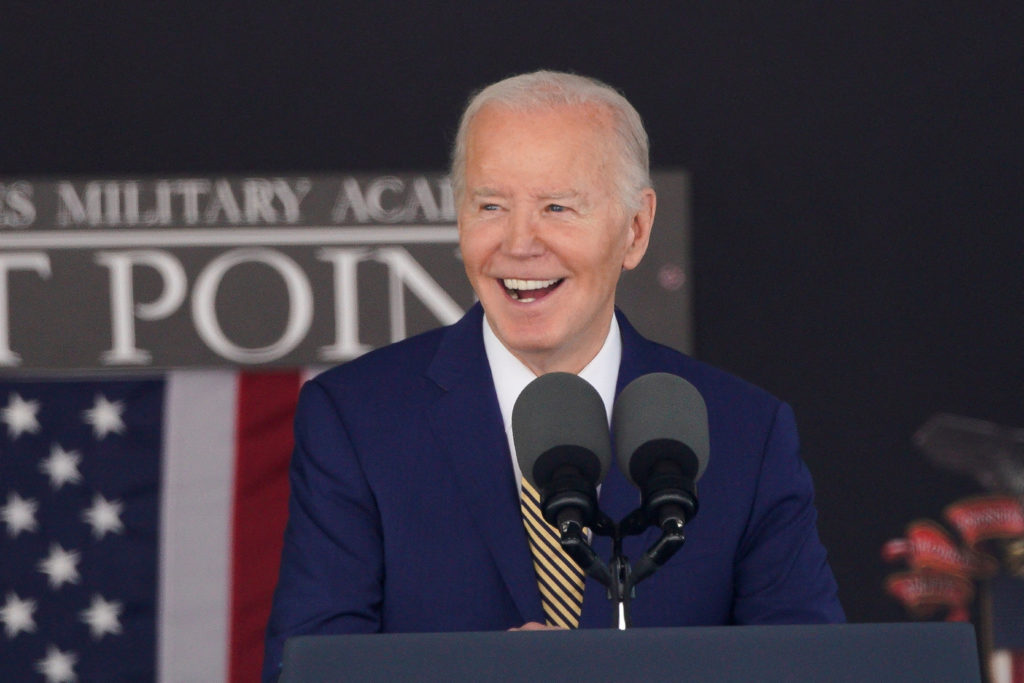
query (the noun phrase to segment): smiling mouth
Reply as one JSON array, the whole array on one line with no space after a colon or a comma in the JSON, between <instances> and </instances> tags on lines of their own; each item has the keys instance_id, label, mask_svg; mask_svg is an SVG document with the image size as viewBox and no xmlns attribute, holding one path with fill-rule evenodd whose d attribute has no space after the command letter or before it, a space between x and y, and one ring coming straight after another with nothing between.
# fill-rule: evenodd
<instances>
[{"instance_id":1,"label":"smiling mouth","mask_svg":"<svg viewBox=\"0 0 1024 683\"><path fill-rule=\"evenodd\" d=\"M511 298L520 302L529 303L546 296L555 289L563 282L565 278L545 280L529 280L509 278L499 280Z\"/></svg>"}]
</instances>

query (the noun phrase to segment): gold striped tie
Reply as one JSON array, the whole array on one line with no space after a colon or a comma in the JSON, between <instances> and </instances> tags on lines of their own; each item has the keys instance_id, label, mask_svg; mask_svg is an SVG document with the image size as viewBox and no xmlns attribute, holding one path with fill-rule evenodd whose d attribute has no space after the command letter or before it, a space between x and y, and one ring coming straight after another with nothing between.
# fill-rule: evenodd
<instances>
[{"instance_id":1,"label":"gold striped tie","mask_svg":"<svg viewBox=\"0 0 1024 683\"><path fill-rule=\"evenodd\" d=\"M521 506L541 595L543 608L549 625L570 628L578 628L583 596L584 572L564 551L560 545L558 531L544 520L539 507L539 495L532 485L523 478L521 492Z\"/></svg>"}]
</instances>

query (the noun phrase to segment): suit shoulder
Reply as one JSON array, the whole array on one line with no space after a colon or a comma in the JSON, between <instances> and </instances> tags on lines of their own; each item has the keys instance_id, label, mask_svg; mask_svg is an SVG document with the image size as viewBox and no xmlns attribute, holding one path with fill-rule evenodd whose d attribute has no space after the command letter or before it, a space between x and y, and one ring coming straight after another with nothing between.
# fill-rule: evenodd
<instances>
[{"instance_id":1,"label":"suit shoulder","mask_svg":"<svg viewBox=\"0 0 1024 683\"><path fill-rule=\"evenodd\" d=\"M780 408L781 400L762 388L726 371L656 342L645 340L650 345L644 352L652 356L659 365L691 382L704 397L710 408L714 404L721 408L728 408L746 413L755 412L766 412L773 414Z\"/></svg>"}]
</instances>

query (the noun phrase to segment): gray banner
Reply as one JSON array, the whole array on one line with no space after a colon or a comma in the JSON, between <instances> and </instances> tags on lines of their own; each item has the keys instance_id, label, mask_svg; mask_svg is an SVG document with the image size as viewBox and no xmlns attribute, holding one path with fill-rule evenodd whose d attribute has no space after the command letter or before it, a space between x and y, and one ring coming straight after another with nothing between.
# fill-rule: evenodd
<instances>
[{"instance_id":1,"label":"gray banner","mask_svg":"<svg viewBox=\"0 0 1024 683\"><path fill-rule=\"evenodd\" d=\"M440 174L67 180L0 179L0 369L3 373L145 368L329 364L344 361L379 346L457 320L474 299L459 258L454 205L447 177ZM685 351L691 347L689 192L685 173L655 173L659 207L650 249L641 267L623 276L618 303L646 335Z\"/></svg>"}]
</instances>

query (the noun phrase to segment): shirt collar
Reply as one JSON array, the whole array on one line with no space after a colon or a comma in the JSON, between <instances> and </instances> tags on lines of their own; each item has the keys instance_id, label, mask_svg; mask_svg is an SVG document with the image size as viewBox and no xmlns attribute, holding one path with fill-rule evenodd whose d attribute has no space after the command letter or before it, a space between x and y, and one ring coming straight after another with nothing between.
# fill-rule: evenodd
<instances>
[{"instance_id":1,"label":"shirt collar","mask_svg":"<svg viewBox=\"0 0 1024 683\"><path fill-rule=\"evenodd\" d=\"M520 393L537 376L503 345L491 328L485 314L483 318L483 341L495 388L512 457L518 486L521 475L515 455L515 445L512 437L511 418L514 405ZM598 353L579 374L595 388L601 397L610 423L622 351L621 335L617 319L613 314L605 341Z\"/></svg>"}]
</instances>

